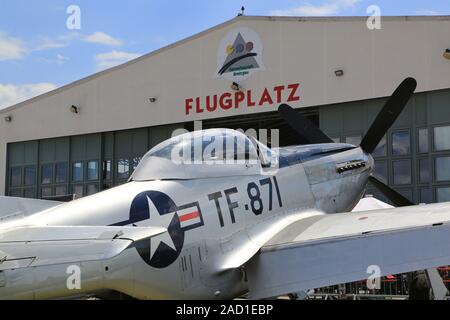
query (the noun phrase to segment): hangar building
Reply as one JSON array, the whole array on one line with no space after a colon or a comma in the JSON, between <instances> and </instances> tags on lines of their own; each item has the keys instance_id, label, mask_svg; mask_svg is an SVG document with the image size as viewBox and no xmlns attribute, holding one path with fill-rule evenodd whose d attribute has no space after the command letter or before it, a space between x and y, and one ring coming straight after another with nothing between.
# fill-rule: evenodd
<instances>
[{"instance_id":1,"label":"hangar building","mask_svg":"<svg viewBox=\"0 0 450 320\"><path fill-rule=\"evenodd\" d=\"M202 121L203 128L221 127L238 128L280 128L282 145L295 143L295 138L276 113L279 103L289 103L317 123L333 140L358 144L384 102L405 77L412 76L419 82L416 94L376 151L377 174L395 189L416 202L431 202L450 201L450 49L450 16L420 17L383 17L381 30L369 30L365 17L302 18L298 17L263 17L241 16L193 36L119 66L93 75L32 99L0 111L0 194L33 198L49 198L76 194L79 198L125 182L145 152L166 138L177 128L194 129L194 121Z\"/></svg>"}]
</instances>

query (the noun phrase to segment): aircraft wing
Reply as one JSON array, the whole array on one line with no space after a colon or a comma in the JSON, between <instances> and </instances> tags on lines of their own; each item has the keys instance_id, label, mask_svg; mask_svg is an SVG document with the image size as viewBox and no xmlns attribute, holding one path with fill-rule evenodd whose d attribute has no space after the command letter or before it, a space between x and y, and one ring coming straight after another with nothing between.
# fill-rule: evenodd
<instances>
[{"instance_id":1,"label":"aircraft wing","mask_svg":"<svg viewBox=\"0 0 450 320\"><path fill-rule=\"evenodd\" d=\"M139 227L85 226L77 227L55 226L30 226L28 227L18 227L6 230L0 231L0 271L48 265L71 263L109 259L116 256L129 247L133 242L152 237L167 232L167 229L158 227Z\"/></svg>"},{"instance_id":2,"label":"aircraft wing","mask_svg":"<svg viewBox=\"0 0 450 320\"><path fill-rule=\"evenodd\" d=\"M8 197L0 196L0 223L4 222L11 219L22 218L29 215L43 211L62 204L61 202L50 201L31 199Z\"/></svg>"},{"instance_id":3,"label":"aircraft wing","mask_svg":"<svg viewBox=\"0 0 450 320\"><path fill-rule=\"evenodd\" d=\"M382 276L450 265L450 203L423 205L339 214L319 215L311 219L301 219L291 224L281 231L263 246L259 253L246 264L250 298L256 299L272 297L294 292L355 281L368 279L371 275Z\"/></svg>"}]
</instances>

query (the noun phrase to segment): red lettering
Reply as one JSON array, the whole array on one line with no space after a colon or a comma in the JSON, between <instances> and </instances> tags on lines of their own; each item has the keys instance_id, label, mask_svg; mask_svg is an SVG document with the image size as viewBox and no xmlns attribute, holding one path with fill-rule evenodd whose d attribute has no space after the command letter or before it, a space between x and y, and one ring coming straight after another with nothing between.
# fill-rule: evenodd
<instances>
[{"instance_id":1,"label":"red lettering","mask_svg":"<svg viewBox=\"0 0 450 320\"><path fill-rule=\"evenodd\" d=\"M274 87L274 91L276 92L277 102L278 104L282 102L282 93L285 89L285 86L276 86L278 87Z\"/></svg>"},{"instance_id":2,"label":"red lettering","mask_svg":"<svg viewBox=\"0 0 450 320\"><path fill-rule=\"evenodd\" d=\"M222 109L227 110L231 108L232 108L232 104L231 93L226 93L222 94L219 100L219 104Z\"/></svg>"},{"instance_id":3,"label":"red lettering","mask_svg":"<svg viewBox=\"0 0 450 320\"><path fill-rule=\"evenodd\" d=\"M213 98L213 103L211 106L211 96L207 96L206 99L206 109L210 112L214 112L217 108L217 97L218 99L217 95L214 95Z\"/></svg>"},{"instance_id":4,"label":"red lettering","mask_svg":"<svg viewBox=\"0 0 450 320\"><path fill-rule=\"evenodd\" d=\"M239 104L245 100L245 96L244 92L243 92L240 91L235 93L235 108L237 109L239 108Z\"/></svg>"},{"instance_id":5,"label":"red lettering","mask_svg":"<svg viewBox=\"0 0 450 320\"><path fill-rule=\"evenodd\" d=\"M205 111L201 108L200 101L200 97L197 97L196 100L196 113L202 113Z\"/></svg>"},{"instance_id":6,"label":"red lettering","mask_svg":"<svg viewBox=\"0 0 450 320\"><path fill-rule=\"evenodd\" d=\"M267 88L266 88L263 93L261 97L259 104L261 106L266 103L273 104L273 101L271 96Z\"/></svg>"},{"instance_id":7,"label":"red lettering","mask_svg":"<svg viewBox=\"0 0 450 320\"><path fill-rule=\"evenodd\" d=\"M298 101L300 100L300 96L296 95L300 85L299 83L295 84L292 84L287 87L291 90L291 91L287 102L291 102Z\"/></svg>"},{"instance_id":8,"label":"red lettering","mask_svg":"<svg viewBox=\"0 0 450 320\"><path fill-rule=\"evenodd\" d=\"M189 115L190 111L192 108L193 99L186 99L185 104L185 109L186 115Z\"/></svg>"},{"instance_id":9,"label":"red lettering","mask_svg":"<svg viewBox=\"0 0 450 320\"><path fill-rule=\"evenodd\" d=\"M257 104L253 101L252 100L252 92L253 91L249 90L247 92L247 107L252 107L256 105Z\"/></svg>"}]
</instances>

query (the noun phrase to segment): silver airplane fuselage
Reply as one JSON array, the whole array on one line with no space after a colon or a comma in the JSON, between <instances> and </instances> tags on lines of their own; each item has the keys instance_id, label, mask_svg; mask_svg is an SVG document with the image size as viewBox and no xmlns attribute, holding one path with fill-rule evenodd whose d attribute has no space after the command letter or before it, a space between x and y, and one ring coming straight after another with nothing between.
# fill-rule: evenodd
<instances>
[{"instance_id":1,"label":"silver airplane fuselage","mask_svg":"<svg viewBox=\"0 0 450 320\"><path fill-rule=\"evenodd\" d=\"M113 290L141 299L226 299L238 297L247 291L244 269L236 266L245 261L246 252L237 245L244 240L254 244L251 250L262 246L270 235L262 234L259 227L281 223L291 215L300 213L304 215L330 214L350 211L361 199L373 167L373 159L359 148L346 145L335 144L335 148L322 153L312 154L302 158L305 147L279 148L280 162L277 171L261 169L261 173L256 175L238 175L192 179L133 181L106 191L68 203L22 219L0 224L0 230L17 226L41 225L58 226L160 226L169 229L168 233L138 243L110 260L79 263L81 274L81 287L71 291L66 285L68 264L5 271L6 285L0 289L0 298L47 299L76 296L101 290Z\"/></svg>"}]
</instances>

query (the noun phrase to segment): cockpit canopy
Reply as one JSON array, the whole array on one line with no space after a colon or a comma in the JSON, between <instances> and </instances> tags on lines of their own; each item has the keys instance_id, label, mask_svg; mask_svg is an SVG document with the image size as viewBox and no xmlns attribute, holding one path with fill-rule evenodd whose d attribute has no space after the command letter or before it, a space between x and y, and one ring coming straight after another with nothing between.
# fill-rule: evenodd
<instances>
[{"instance_id":1,"label":"cockpit canopy","mask_svg":"<svg viewBox=\"0 0 450 320\"><path fill-rule=\"evenodd\" d=\"M261 163L254 143L243 133L229 129L211 129L183 134L172 138L156 146L145 155L133 174L130 180L139 181L174 179L187 179L260 174Z\"/></svg>"}]
</instances>

